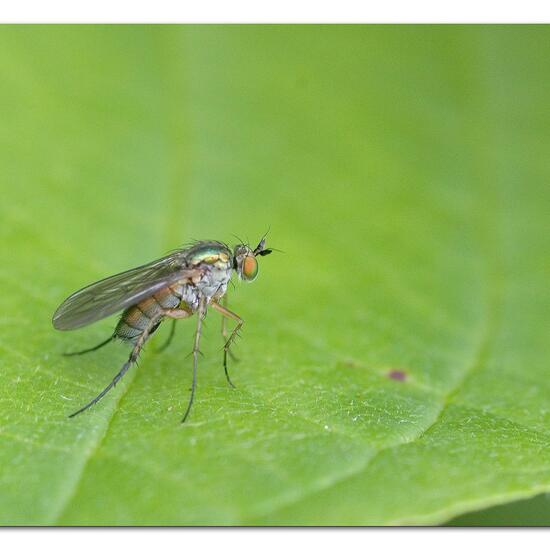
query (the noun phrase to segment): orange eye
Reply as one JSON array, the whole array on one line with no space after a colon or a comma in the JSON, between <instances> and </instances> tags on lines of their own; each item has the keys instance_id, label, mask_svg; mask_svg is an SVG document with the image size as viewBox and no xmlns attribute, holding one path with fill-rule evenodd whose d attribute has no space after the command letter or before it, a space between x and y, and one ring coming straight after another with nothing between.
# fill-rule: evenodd
<instances>
[{"instance_id":1,"label":"orange eye","mask_svg":"<svg viewBox=\"0 0 550 550\"><path fill-rule=\"evenodd\" d=\"M252 281L257 276L258 272L258 263L256 259L253 255L247 255L244 260L242 264L242 275L245 280Z\"/></svg>"}]
</instances>

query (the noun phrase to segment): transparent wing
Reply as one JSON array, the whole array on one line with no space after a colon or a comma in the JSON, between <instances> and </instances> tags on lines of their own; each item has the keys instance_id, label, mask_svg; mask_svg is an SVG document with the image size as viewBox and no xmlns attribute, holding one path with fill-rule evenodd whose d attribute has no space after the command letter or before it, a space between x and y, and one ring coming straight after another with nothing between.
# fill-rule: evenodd
<instances>
[{"instance_id":1,"label":"transparent wing","mask_svg":"<svg viewBox=\"0 0 550 550\"><path fill-rule=\"evenodd\" d=\"M193 276L197 270L186 268L183 251L178 251L167 256L150 263L107 278L92 284L76 292L67 298L58 308L54 314L52 321L54 328L61 330L69 330L79 328L109 316L119 311L137 303L165 287Z\"/></svg>"}]
</instances>

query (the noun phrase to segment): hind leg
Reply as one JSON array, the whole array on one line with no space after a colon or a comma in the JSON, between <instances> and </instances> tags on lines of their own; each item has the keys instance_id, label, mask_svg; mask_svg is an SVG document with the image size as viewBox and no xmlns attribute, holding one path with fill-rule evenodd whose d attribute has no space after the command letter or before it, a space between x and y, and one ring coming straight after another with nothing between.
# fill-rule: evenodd
<instances>
[{"instance_id":1,"label":"hind leg","mask_svg":"<svg viewBox=\"0 0 550 550\"><path fill-rule=\"evenodd\" d=\"M74 417L88 409L102 399L122 378L132 365L136 363L140 352L152 331L156 328L165 313L163 312L150 319L147 327L146 327L136 341L127 361L126 361L121 369L113 379L97 396L84 406L69 416L69 418Z\"/></svg>"}]
</instances>

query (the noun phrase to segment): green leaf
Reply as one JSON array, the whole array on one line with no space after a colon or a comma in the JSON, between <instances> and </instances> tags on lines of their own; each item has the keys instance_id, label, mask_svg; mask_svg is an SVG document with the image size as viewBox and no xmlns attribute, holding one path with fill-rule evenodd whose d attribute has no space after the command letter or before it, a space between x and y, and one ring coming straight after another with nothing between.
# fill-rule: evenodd
<instances>
[{"instance_id":1,"label":"green leaf","mask_svg":"<svg viewBox=\"0 0 550 550\"><path fill-rule=\"evenodd\" d=\"M215 26L51 27L0 27L0 128L2 329L0 333L0 521L4 524L419 524L444 522L458 514L550 491L550 379L548 375L550 291L550 199L549 126L550 31L548 27L454 26ZM100 278L151 260L191 239L215 238L235 242L234 234L254 244L270 226L268 244L284 251L261 259L258 281L230 290L230 306L247 320L230 371L238 390L227 386L221 364L219 316L211 310L204 335L196 401L187 425L179 424L189 396L194 319L179 322L176 341L165 353L157 353L168 329L158 330L135 369L93 409L71 420L66 417L104 388L123 363L129 350L116 343L83 357L62 357L62 352L91 346L111 334L113 318L73 333L56 332L49 321L56 306L71 292Z\"/></svg>"},{"instance_id":2,"label":"green leaf","mask_svg":"<svg viewBox=\"0 0 550 550\"><path fill-rule=\"evenodd\" d=\"M548 526L550 523L550 494L543 494L528 499L515 502L498 505L490 508L467 513L451 520L447 525L455 527L460 526L517 526L521 527L530 526Z\"/></svg>"}]
</instances>

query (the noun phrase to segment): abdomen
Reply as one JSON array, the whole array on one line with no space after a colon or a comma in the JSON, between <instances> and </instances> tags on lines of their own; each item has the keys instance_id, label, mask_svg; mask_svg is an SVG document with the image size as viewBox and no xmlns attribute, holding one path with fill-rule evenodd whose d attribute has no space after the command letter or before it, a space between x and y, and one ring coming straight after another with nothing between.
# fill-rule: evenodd
<instances>
[{"instance_id":1,"label":"abdomen","mask_svg":"<svg viewBox=\"0 0 550 550\"><path fill-rule=\"evenodd\" d=\"M150 324L152 319L159 318L150 334L159 326L162 319L162 314L165 309L175 309L180 305L181 297L172 286L161 290L156 293L124 311L115 329L114 333L115 337L133 344L141 336L143 332Z\"/></svg>"}]
</instances>

